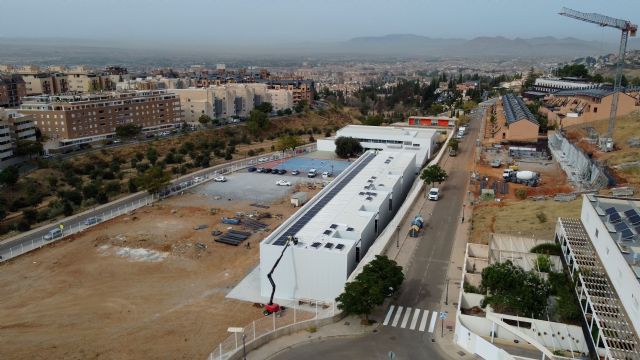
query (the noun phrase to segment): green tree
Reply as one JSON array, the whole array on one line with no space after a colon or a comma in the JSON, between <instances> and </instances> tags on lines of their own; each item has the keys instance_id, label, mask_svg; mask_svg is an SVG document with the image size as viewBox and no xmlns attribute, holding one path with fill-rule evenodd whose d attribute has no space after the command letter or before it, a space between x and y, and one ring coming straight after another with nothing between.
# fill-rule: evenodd
<instances>
[{"instance_id":1,"label":"green tree","mask_svg":"<svg viewBox=\"0 0 640 360\"><path fill-rule=\"evenodd\" d=\"M376 255L374 260L364 266L362 273L358 275L362 280L366 279L371 282L380 281L386 296L390 296L398 292L399 289L404 280L404 274L401 267L394 261L385 256Z\"/></svg>"},{"instance_id":2,"label":"green tree","mask_svg":"<svg viewBox=\"0 0 640 360\"><path fill-rule=\"evenodd\" d=\"M381 115L371 115L373 116L368 116L362 121L363 125L376 126L380 126L385 120L383 116Z\"/></svg>"},{"instance_id":3,"label":"green tree","mask_svg":"<svg viewBox=\"0 0 640 360\"><path fill-rule=\"evenodd\" d=\"M262 103L255 107L254 109L265 114L270 114L273 110L273 105L269 102L262 102Z\"/></svg>"},{"instance_id":4,"label":"green tree","mask_svg":"<svg viewBox=\"0 0 640 360\"><path fill-rule=\"evenodd\" d=\"M16 155L21 156L28 156L30 157L34 155L40 155L43 151L43 147L42 143L36 141L26 140L18 140L16 146Z\"/></svg>"},{"instance_id":5,"label":"green tree","mask_svg":"<svg viewBox=\"0 0 640 360\"><path fill-rule=\"evenodd\" d=\"M439 165L435 164L431 165L424 169L420 177L425 183L429 183L433 187L433 183L440 183L446 180L448 175Z\"/></svg>"},{"instance_id":6,"label":"green tree","mask_svg":"<svg viewBox=\"0 0 640 360\"><path fill-rule=\"evenodd\" d=\"M451 138L448 143L449 148L450 148L455 151L457 151L458 150L460 141L458 139L452 138Z\"/></svg>"},{"instance_id":7,"label":"green tree","mask_svg":"<svg viewBox=\"0 0 640 360\"><path fill-rule=\"evenodd\" d=\"M37 210L36 210L32 208L29 208L22 211L23 219L30 224L32 224L36 221L37 217Z\"/></svg>"},{"instance_id":8,"label":"green tree","mask_svg":"<svg viewBox=\"0 0 640 360\"><path fill-rule=\"evenodd\" d=\"M247 126L250 132L255 135L261 131L268 128L270 122L267 113L261 111L256 109L255 109L250 112L249 118L247 122Z\"/></svg>"},{"instance_id":9,"label":"green tree","mask_svg":"<svg viewBox=\"0 0 640 360\"><path fill-rule=\"evenodd\" d=\"M131 138L136 136L141 133L142 130L142 126L134 124L135 123L128 123L128 124L117 126L115 131L117 136L123 138Z\"/></svg>"},{"instance_id":10,"label":"green tree","mask_svg":"<svg viewBox=\"0 0 640 360\"><path fill-rule=\"evenodd\" d=\"M82 188L82 192L85 199L96 198L96 197L100 191L100 188L96 183L92 182Z\"/></svg>"},{"instance_id":11,"label":"green tree","mask_svg":"<svg viewBox=\"0 0 640 360\"><path fill-rule=\"evenodd\" d=\"M363 148L358 140L354 138L350 137L338 137L335 141L336 147L335 151L338 157L343 158L347 158L361 154L363 150Z\"/></svg>"},{"instance_id":12,"label":"green tree","mask_svg":"<svg viewBox=\"0 0 640 360\"><path fill-rule=\"evenodd\" d=\"M66 216L70 216L72 215L74 211L73 207L69 201L65 201L63 207L63 214Z\"/></svg>"},{"instance_id":13,"label":"green tree","mask_svg":"<svg viewBox=\"0 0 640 360\"><path fill-rule=\"evenodd\" d=\"M542 317L546 310L548 298L551 293L551 288L548 282L539 276L533 271L527 271L508 260L501 263L495 263L483 269L482 273L481 288L488 294L483 301L481 306L491 305L496 311L501 312L514 313L520 316L530 316L538 318Z\"/></svg>"},{"instance_id":14,"label":"green tree","mask_svg":"<svg viewBox=\"0 0 640 360\"><path fill-rule=\"evenodd\" d=\"M9 185L13 185L18 181L19 177L19 171L18 167L17 167L13 165L7 167L1 172L0 173L0 183L6 184Z\"/></svg>"},{"instance_id":15,"label":"green tree","mask_svg":"<svg viewBox=\"0 0 640 360\"><path fill-rule=\"evenodd\" d=\"M169 184L171 176L168 172L166 172L159 167L153 166L145 171L142 175L138 176L137 181L138 186L146 189L150 193L156 193Z\"/></svg>"},{"instance_id":16,"label":"green tree","mask_svg":"<svg viewBox=\"0 0 640 360\"><path fill-rule=\"evenodd\" d=\"M128 190L130 193L134 193L138 191L138 187L135 181L131 178L128 181Z\"/></svg>"},{"instance_id":17,"label":"green tree","mask_svg":"<svg viewBox=\"0 0 640 360\"><path fill-rule=\"evenodd\" d=\"M300 100L294 107L294 109L296 113L300 113L304 111L308 108L308 102L305 100Z\"/></svg>"},{"instance_id":18,"label":"green tree","mask_svg":"<svg viewBox=\"0 0 640 360\"><path fill-rule=\"evenodd\" d=\"M280 151L290 150L294 150L299 144L298 139L296 136L288 135L290 136L285 136L278 138L276 145L276 149Z\"/></svg>"},{"instance_id":19,"label":"green tree","mask_svg":"<svg viewBox=\"0 0 640 360\"><path fill-rule=\"evenodd\" d=\"M402 267L397 265L395 261L389 259L385 256L378 256L363 268L362 272L357 276L355 280L346 284L344 292L337 297L338 308L349 314L353 314L363 316L367 322L369 315L375 307L383 304L386 297L390 296L398 291L404 279L404 275L402 272Z\"/></svg>"},{"instance_id":20,"label":"green tree","mask_svg":"<svg viewBox=\"0 0 640 360\"><path fill-rule=\"evenodd\" d=\"M153 147L149 147L146 152L146 156L149 161L154 166L158 158L158 154L156 149Z\"/></svg>"},{"instance_id":21,"label":"green tree","mask_svg":"<svg viewBox=\"0 0 640 360\"><path fill-rule=\"evenodd\" d=\"M199 118L198 121L204 126L208 126L206 125L212 122L212 121L211 117L206 114L202 114Z\"/></svg>"}]
</instances>

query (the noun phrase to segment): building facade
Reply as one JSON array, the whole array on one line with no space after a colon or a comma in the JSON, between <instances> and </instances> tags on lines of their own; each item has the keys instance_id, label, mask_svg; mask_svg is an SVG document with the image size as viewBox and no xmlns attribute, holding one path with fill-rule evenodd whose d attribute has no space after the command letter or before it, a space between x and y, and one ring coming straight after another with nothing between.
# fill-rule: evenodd
<instances>
[{"instance_id":1,"label":"building facade","mask_svg":"<svg viewBox=\"0 0 640 360\"><path fill-rule=\"evenodd\" d=\"M536 142L538 138L539 128L539 122L526 105L522 99L512 94L502 96L501 101L502 111L497 112L499 116L498 122L504 124L498 132L501 141L504 140L511 142Z\"/></svg>"},{"instance_id":2,"label":"building facade","mask_svg":"<svg viewBox=\"0 0 640 360\"><path fill-rule=\"evenodd\" d=\"M0 76L0 107L7 107L11 108L19 106L22 100L22 98L26 96L26 88L24 80L19 75L11 74L13 75Z\"/></svg>"},{"instance_id":3,"label":"building facade","mask_svg":"<svg viewBox=\"0 0 640 360\"><path fill-rule=\"evenodd\" d=\"M178 96L161 90L149 91L114 92L96 94L26 97L19 110L23 114L33 116L34 124L41 130L42 134L64 146L101 140L114 136L116 127L130 123L142 126L144 132L173 128L180 125L181 119L180 103Z\"/></svg>"},{"instance_id":4,"label":"building facade","mask_svg":"<svg viewBox=\"0 0 640 360\"><path fill-rule=\"evenodd\" d=\"M280 88L281 89L267 89L266 92L267 101L273 105L273 112L282 111L287 109L291 109L294 105L293 96L293 90L284 89Z\"/></svg>"},{"instance_id":5,"label":"building facade","mask_svg":"<svg viewBox=\"0 0 640 360\"><path fill-rule=\"evenodd\" d=\"M540 112L547 117L550 124L562 124L562 126L568 126L605 119L609 118L614 94L613 90L605 89L587 89L583 90L569 90L557 91L547 98L544 103L544 107L540 107ZM636 98L624 92L620 92L618 97L617 116L623 116L640 109L640 99Z\"/></svg>"},{"instance_id":6,"label":"building facade","mask_svg":"<svg viewBox=\"0 0 640 360\"><path fill-rule=\"evenodd\" d=\"M17 143L20 141L36 141L36 130L31 116L27 116L19 113L15 110L8 110L0 108L0 163L15 156Z\"/></svg>"}]
</instances>

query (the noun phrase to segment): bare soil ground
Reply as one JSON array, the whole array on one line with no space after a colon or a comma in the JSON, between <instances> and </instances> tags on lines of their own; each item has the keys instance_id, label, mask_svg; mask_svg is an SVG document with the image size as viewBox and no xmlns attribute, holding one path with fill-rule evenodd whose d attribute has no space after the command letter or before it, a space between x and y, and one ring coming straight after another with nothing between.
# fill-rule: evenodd
<instances>
[{"instance_id":1,"label":"bare soil ground","mask_svg":"<svg viewBox=\"0 0 640 360\"><path fill-rule=\"evenodd\" d=\"M536 201L530 200L519 201L485 202L474 207L470 238L468 242L475 243L488 244L491 233L497 233L527 236L532 236L536 238L553 240L557 217L580 218L582 200L580 196L576 200L569 202L559 202L551 200Z\"/></svg>"},{"instance_id":2,"label":"bare soil ground","mask_svg":"<svg viewBox=\"0 0 640 360\"><path fill-rule=\"evenodd\" d=\"M0 286L3 290L0 311L0 358L8 359L204 359L214 347L228 336L228 326L244 326L263 316L260 308L248 303L226 299L225 294L257 264L259 256L258 243L267 233L253 234L249 239L251 247L234 247L213 242L211 231L215 229L223 230L230 226L219 223L222 216L233 216L236 212L267 211L276 216L260 220L269 224L269 231L295 211L288 203L288 198L271 204L269 209L252 208L248 202L234 202L212 212L201 196L186 194L99 225L89 231L0 265ZM207 229L193 230L199 224L208 224ZM205 244L207 249L201 250L195 243ZM311 196L320 189L311 191Z\"/></svg>"},{"instance_id":3,"label":"bare soil ground","mask_svg":"<svg viewBox=\"0 0 640 360\"><path fill-rule=\"evenodd\" d=\"M502 199L516 199L515 193L517 189L525 189L528 197L533 196L551 196L560 193L568 193L573 191L572 187L568 183L566 175L559 165L553 160L543 160L539 161L526 161L516 162L519 170L528 170L540 173L540 184L536 187L529 187L523 184L509 183L509 194L495 194ZM499 168L494 168L490 166L490 161L494 158L500 158L501 154L491 154L483 153L480 160L476 166L476 172L483 178L488 178L489 185L496 181L503 181L502 173L508 164L504 164ZM480 184L477 183L473 191L475 195L480 195Z\"/></svg>"}]
</instances>

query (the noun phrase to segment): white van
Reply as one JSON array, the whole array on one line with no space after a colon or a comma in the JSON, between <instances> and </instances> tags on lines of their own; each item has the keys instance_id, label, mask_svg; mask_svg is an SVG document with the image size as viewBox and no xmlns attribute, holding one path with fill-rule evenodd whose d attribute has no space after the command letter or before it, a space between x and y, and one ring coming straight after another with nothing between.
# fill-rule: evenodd
<instances>
[{"instance_id":1,"label":"white van","mask_svg":"<svg viewBox=\"0 0 640 360\"><path fill-rule=\"evenodd\" d=\"M46 234L44 235L44 239L48 241L62 236L62 231L60 228L56 228L56 229L51 230Z\"/></svg>"},{"instance_id":2,"label":"white van","mask_svg":"<svg viewBox=\"0 0 640 360\"><path fill-rule=\"evenodd\" d=\"M309 170L307 175L309 178L313 178L317 176L317 169L313 168Z\"/></svg>"}]
</instances>

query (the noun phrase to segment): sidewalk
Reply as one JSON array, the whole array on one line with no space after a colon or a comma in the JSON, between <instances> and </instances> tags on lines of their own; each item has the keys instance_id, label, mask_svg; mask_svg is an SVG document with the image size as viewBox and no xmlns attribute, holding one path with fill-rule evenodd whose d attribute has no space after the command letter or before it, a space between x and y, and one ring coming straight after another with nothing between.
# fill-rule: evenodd
<instances>
[{"instance_id":1,"label":"sidewalk","mask_svg":"<svg viewBox=\"0 0 640 360\"><path fill-rule=\"evenodd\" d=\"M354 337L371 333L378 328L378 324L367 326L361 325L359 316L348 316L338 322L318 328L316 332L300 331L290 335L278 338L246 354L248 360L256 360L269 359L298 346L302 346L309 343L334 338Z\"/></svg>"}]
</instances>

